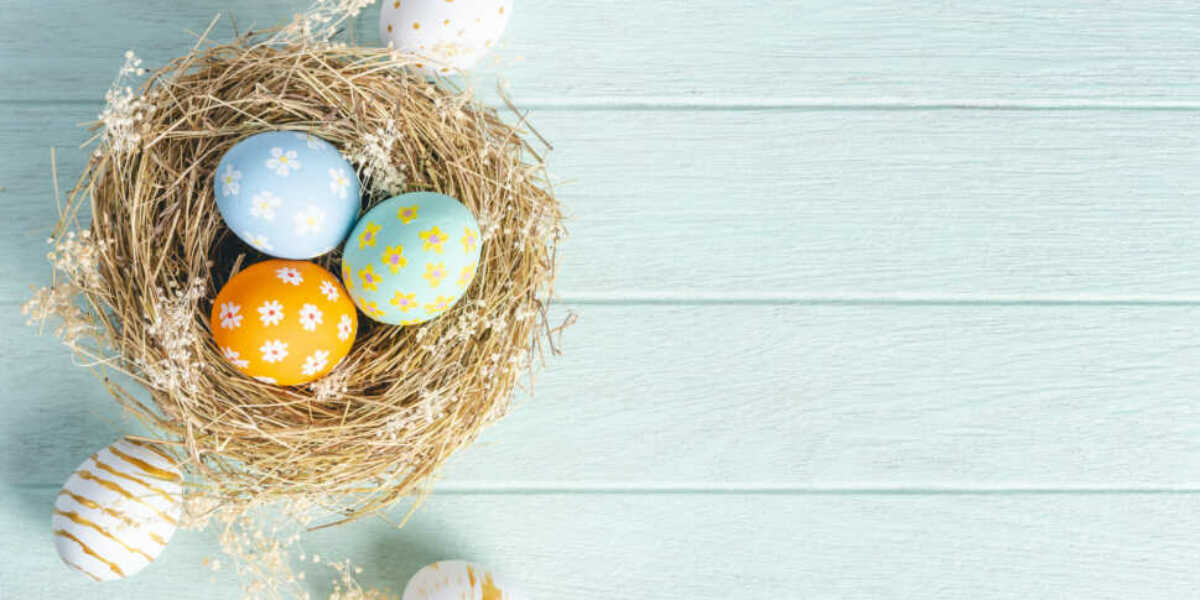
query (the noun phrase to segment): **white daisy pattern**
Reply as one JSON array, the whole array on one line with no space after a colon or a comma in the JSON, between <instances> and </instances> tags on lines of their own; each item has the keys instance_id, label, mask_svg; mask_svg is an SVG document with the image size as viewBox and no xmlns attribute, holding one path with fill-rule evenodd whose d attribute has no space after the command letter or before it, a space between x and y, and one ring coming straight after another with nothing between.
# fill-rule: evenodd
<instances>
[{"instance_id":1,"label":"white daisy pattern","mask_svg":"<svg viewBox=\"0 0 1200 600\"><path fill-rule=\"evenodd\" d=\"M317 325L323 323L323 313L314 304L304 304L301 308L299 313L300 321L302 328L307 331L315 331Z\"/></svg>"},{"instance_id":2,"label":"white daisy pattern","mask_svg":"<svg viewBox=\"0 0 1200 600\"><path fill-rule=\"evenodd\" d=\"M271 156L265 163L266 167L281 176L287 177L292 171L297 171L301 169L302 165L298 158L297 152L293 150L284 151L281 147L273 147L270 152Z\"/></svg>"},{"instance_id":3,"label":"white daisy pattern","mask_svg":"<svg viewBox=\"0 0 1200 600\"><path fill-rule=\"evenodd\" d=\"M329 169L330 181L330 190L340 198L344 200L347 196L347 191L350 184L350 181L344 169Z\"/></svg>"},{"instance_id":4,"label":"white daisy pattern","mask_svg":"<svg viewBox=\"0 0 1200 600\"><path fill-rule=\"evenodd\" d=\"M268 340L259 349L263 360L268 363L275 363L283 360L288 354L288 344L279 340Z\"/></svg>"},{"instance_id":5,"label":"white daisy pattern","mask_svg":"<svg viewBox=\"0 0 1200 600\"><path fill-rule=\"evenodd\" d=\"M273 385L277 384L277 380L273 377L261 376L256 376L253 378L264 383L272 384Z\"/></svg>"},{"instance_id":6,"label":"white daisy pattern","mask_svg":"<svg viewBox=\"0 0 1200 600\"><path fill-rule=\"evenodd\" d=\"M260 251L265 252L274 250L273 246L266 235L259 233L249 233L244 236L244 238L251 246Z\"/></svg>"},{"instance_id":7,"label":"white daisy pattern","mask_svg":"<svg viewBox=\"0 0 1200 600\"><path fill-rule=\"evenodd\" d=\"M311 376L316 374L324 369L328 362L329 352L324 350L317 350L306 358L302 366L302 373L306 376Z\"/></svg>"},{"instance_id":8,"label":"white daisy pattern","mask_svg":"<svg viewBox=\"0 0 1200 600\"><path fill-rule=\"evenodd\" d=\"M334 302L339 298L340 294L335 284L330 281L326 280L321 282L320 291L329 301Z\"/></svg>"},{"instance_id":9,"label":"white daisy pattern","mask_svg":"<svg viewBox=\"0 0 1200 600\"><path fill-rule=\"evenodd\" d=\"M349 315L342 315L338 323L338 339L342 341L349 339L352 332L353 326L352 321Z\"/></svg>"},{"instance_id":10,"label":"white daisy pattern","mask_svg":"<svg viewBox=\"0 0 1200 600\"><path fill-rule=\"evenodd\" d=\"M231 164L227 164L225 169L220 176L221 187L223 196L239 195L240 187L240 181L242 178L242 173Z\"/></svg>"},{"instance_id":11,"label":"white daisy pattern","mask_svg":"<svg viewBox=\"0 0 1200 600\"><path fill-rule=\"evenodd\" d=\"M258 308L260 319L264 326L271 326L276 325L284 318L284 313L282 304L276 300L271 300L266 302Z\"/></svg>"},{"instance_id":12,"label":"white daisy pattern","mask_svg":"<svg viewBox=\"0 0 1200 600\"><path fill-rule=\"evenodd\" d=\"M232 302L221 303L219 316L221 323L221 327L227 329L235 329L240 327L244 315L240 314L241 306Z\"/></svg>"},{"instance_id":13,"label":"white daisy pattern","mask_svg":"<svg viewBox=\"0 0 1200 600\"><path fill-rule=\"evenodd\" d=\"M289 267L283 267L276 270L276 275L283 283L298 286L303 282L303 277L297 269Z\"/></svg>"},{"instance_id":14,"label":"white daisy pattern","mask_svg":"<svg viewBox=\"0 0 1200 600\"><path fill-rule=\"evenodd\" d=\"M317 233L322 230L326 214L325 212L315 205L308 205L305 209L295 214L293 218L295 227L295 233L299 235L306 235L312 233Z\"/></svg>"},{"instance_id":15,"label":"white daisy pattern","mask_svg":"<svg viewBox=\"0 0 1200 600\"><path fill-rule=\"evenodd\" d=\"M306 143L306 145L309 149L318 150L322 148L322 143L320 139L310 134L303 132L295 132L295 136Z\"/></svg>"},{"instance_id":16,"label":"white daisy pattern","mask_svg":"<svg viewBox=\"0 0 1200 600\"><path fill-rule=\"evenodd\" d=\"M264 191L253 196L250 211L251 216L264 219L268 221L273 221L275 217L275 209L281 205L282 199L269 191Z\"/></svg>"},{"instance_id":17,"label":"white daisy pattern","mask_svg":"<svg viewBox=\"0 0 1200 600\"><path fill-rule=\"evenodd\" d=\"M246 369L249 365L249 361L240 358L240 353L228 347L223 347L222 350L224 356L231 364L240 369Z\"/></svg>"}]
</instances>

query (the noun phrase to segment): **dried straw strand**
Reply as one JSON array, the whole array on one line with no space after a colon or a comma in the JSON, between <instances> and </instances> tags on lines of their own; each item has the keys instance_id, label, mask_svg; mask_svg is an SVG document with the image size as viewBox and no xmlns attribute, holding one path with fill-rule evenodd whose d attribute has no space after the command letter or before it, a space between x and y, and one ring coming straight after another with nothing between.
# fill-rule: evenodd
<instances>
[{"instance_id":1,"label":"dried straw strand","mask_svg":"<svg viewBox=\"0 0 1200 600\"><path fill-rule=\"evenodd\" d=\"M538 155L523 139L523 120L515 126L445 82L430 83L404 69L413 59L386 50L319 44L279 47L244 37L233 43L196 48L151 75L132 104L134 140L103 141L68 199L56 237L61 247L81 207L91 205L89 251L96 257L89 268L65 268L72 289L81 295L85 309L76 318L95 342L68 341L81 358L125 372L151 391L148 405L106 376L103 382L120 404L161 434L161 441L177 449L199 490L228 504L308 496L347 520L375 512L422 489L448 457L505 412L519 380L554 332L545 321L555 268L555 245L564 233L561 214ZM477 277L462 300L439 319L417 327L388 327L363 319L354 350L332 374L306 388L279 388L244 377L227 365L211 338L207 317L217 290L243 266L265 258L237 241L225 228L213 201L212 173L223 153L243 137L273 128L307 132L336 144L356 164L370 197L365 208L399 191L434 190L459 198L478 217L484 235ZM334 254L316 261L337 274L340 257Z\"/></svg>"}]
</instances>

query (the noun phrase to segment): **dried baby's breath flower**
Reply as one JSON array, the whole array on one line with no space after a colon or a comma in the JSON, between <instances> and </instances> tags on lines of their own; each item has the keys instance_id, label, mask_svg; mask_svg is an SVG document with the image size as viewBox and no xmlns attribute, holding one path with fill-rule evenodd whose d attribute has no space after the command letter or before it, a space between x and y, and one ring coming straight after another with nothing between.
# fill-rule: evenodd
<instances>
[{"instance_id":1,"label":"dried baby's breath flower","mask_svg":"<svg viewBox=\"0 0 1200 600\"><path fill-rule=\"evenodd\" d=\"M56 270L70 278L75 284L85 288L93 289L99 286L100 281L99 264L105 242L95 240L87 228L78 232L71 231L62 239L56 242L49 240L55 246L46 256Z\"/></svg>"},{"instance_id":2,"label":"dried baby's breath flower","mask_svg":"<svg viewBox=\"0 0 1200 600\"><path fill-rule=\"evenodd\" d=\"M132 84L134 79L143 75L142 62L131 50L125 53L125 61L112 85L105 95L106 105L98 117L103 127L103 139L102 143L118 155L135 150L140 146L145 125L145 118L155 110L155 106L143 95L135 94Z\"/></svg>"},{"instance_id":3,"label":"dried baby's breath flower","mask_svg":"<svg viewBox=\"0 0 1200 600\"><path fill-rule=\"evenodd\" d=\"M445 407L450 403L450 395L444 392L432 390L422 390L419 395L419 399L422 412L422 416L426 423L431 423L444 414Z\"/></svg>"},{"instance_id":4,"label":"dried baby's breath flower","mask_svg":"<svg viewBox=\"0 0 1200 600\"><path fill-rule=\"evenodd\" d=\"M305 12L295 15L292 21L271 37L270 44L330 44L332 48L338 46L330 41L346 23L358 15L362 9L374 3L374 0L315 0Z\"/></svg>"},{"instance_id":5,"label":"dried baby's breath flower","mask_svg":"<svg viewBox=\"0 0 1200 600\"><path fill-rule=\"evenodd\" d=\"M322 402L329 402L342 396L348 390L348 383L354 371L353 365L343 362L327 374L313 382L309 386L315 400Z\"/></svg>"},{"instance_id":6,"label":"dried baby's breath flower","mask_svg":"<svg viewBox=\"0 0 1200 600\"><path fill-rule=\"evenodd\" d=\"M399 597L376 589L364 589L357 581L354 575L361 574L362 568L353 566L349 560L338 562L325 562L326 566L335 570L336 576L329 600L395 600Z\"/></svg>"},{"instance_id":7,"label":"dried baby's breath flower","mask_svg":"<svg viewBox=\"0 0 1200 600\"><path fill-rule=\"evenodd\" d=\"M26 315L28 325L40 327L53 318L61 320L54 329L54 335L73 351L88 358L95 359L98 348L90 348L83 342L88 341L96 343L97 328L91 316L81 308L79 303L80 289L71 283L62 284L36 289L31 299L24 303L21 308L22 314Z\"/></svg>"},{"instance_id":8,"label":"dried baby's breath flower","mask_svg":"<svg viewBox=\"0 0 1200 600\"><path fill-rule=\"evenodd\" d=\"M207 367L194 351L200 342L194 327L197 302L205 295L206 287L203 280L194 279L182 288L169 291L158 290L158 301L154 303L151 313L147 315L146 331L156 344L136 362L153 387L169 392L195 393L199 387L200 373Z\"/></svg>"},{"instance_id":9,"label":"dried baby's breath flower","mask_svg":"<svg viewBox=\"0 0 1200 600\"><path fill-rule=\"evenodd\" d=\"M377 128L373 133L364 134L360 145L352 147L348 154L348 159L360 165L365 184L374 198L386 198L404 191L406 180L403 172L405 165L396 163L393 157L393 151L400 139L400 134L396 129L394 120L389 120L384 127Z\"/></svg>"},{"instance_id":10,"label":"dried baby's breath flower","mask_svg":"<svg viewBox=\"0 0 1200 600\"><path fill-rule=\"evenodd\" d=\"M398 440L413 425L414 421L412 416L408 411L391 414L375 434L377 438L385 438L392 441Z\"/></svg>"},{"instance_id":11,"label":"dried baby's breath flower","mask_svg":"<svg viewBox=\"0 0 1200 600\"><path fill-rule=\"evenodd\" d=\"M182 505L182 517L180 521L180 527L186 529L201 530L206 528L213 517L223 506L221 500L210 496L190 493L185 496Z\"/></svg>"}]
</instances>

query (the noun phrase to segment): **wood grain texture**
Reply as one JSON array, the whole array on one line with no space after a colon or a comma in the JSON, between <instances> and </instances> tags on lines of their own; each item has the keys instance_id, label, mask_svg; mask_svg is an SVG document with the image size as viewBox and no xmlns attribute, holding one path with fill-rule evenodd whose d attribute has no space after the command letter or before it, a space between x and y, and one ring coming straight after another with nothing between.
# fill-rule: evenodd
<instances>
[{"instance_id":1,"label":"wood grain texture","mask_svg":"<svg viewBox=\"0 0 1200 600\"><path fill-rule=\"evenodd\" d=\"M1199 549L1191 527L1200 506L1196 495L823 495L535 494L531 495L437 496L401 531L375 520L307 536L306 547L325 556L349 556L364 566L363 582L398 591L419 566L433 560L467 556L523 582L532 598L826 598L865 599L894 598L1187 598L1200 583L1193 561ZM182 530L159 561L133 580L98 586L64 570L44 540L44 515L38 515L54 490L16 490L5 494L13 503L34 510L28 516L7 505L0 514L0 550L8 556L22 556L19 592L38 598L150 598L205 599L238 597L228 574L229 562L216 574L202 567L201 560L218 555L204 537ZM329 572L309 566L306 579L320 583ZM8 576L0 582L0 594L15 583Z\"/></svg>"},{"instance_id":2,"label":"wood grain texture","mask_svg":"<svg viewBox=\"0 0 1200 600\"><path fill-rule=\"evenodd\" d=\"M518 4L493 68L479 73L489 90L495 71L505 75L519 99L541 105L788 105L859 103L894 105L978 104L1200 106L1200 49L1193 42L1200 33L1193 2L1177 0L1133 4L1113 1L1079 4L1050 0L935 2L894 2L826 0L786 0L746 3L616 0L598 4L584 0L524 0ZM201 32L218 11L235 17L242 30L278 24L308 2L293 0L188 0L166 3L112 0L92 15L70 0L6 0L0 28L0 64L5 64L6 82L0 100L70 99L92 101L106 89L123 52L131 47L155 64L182 53L191 45L186 31ZM363 44L378 44L375 5L365 11L355 28ZM118 34L82 31L83 22L111 23ZM215 33L222 40L232 28L223 24Z\"/></svg>"},{"instance_id":3,"label":"wood grain texture","mask_svg":"<svg viewBox=\"0 0 1200 600\"><path fill-rule=\"evenodd\" d=\"M438 489L470 491L573 490L647 490L1006 489L1200 489L1200 411L1193 394L1200 385L1199 306L890 306L586 305L573 307L583 318L564 340L565 351L535 383L536 398L519 401L511 415L453 461ZM116 406L78 368L47 380L38 372L69 369L66 354L49 340L32 341L12 323L0 350L11 366L0 375L0 384L23 400L0 412L0 435L25 451L0 466L0 481L58 485L79 458L112 441L121 429Z\"/></svg>"},{"instance_id":4,"label":"wood grain texture","mask_svg":"<svg viewBox=\"0 0 1200 600\"><path fill-rule=\"evenodd\" d=\"M1187 126L1187 113L1124 111L554 111L536 111L535 125L552 140L567 140L549 159L569 215L570 239L563 245L559 294L572 300L728 300L777 302L849 299L872 301L1200 301L1200 210L1200 171L1194 167L1200 132ZM96 108L53 104L11 107L13 118L0 122L0 149L13 158L0 165L1 196L15 199L0 206L0 234L29 243L12 249L21 259L0 264L0 286L25 287L29 278L16 276L45 251L40 243L54 219L48 146L58 146L62 186L72 185L87 156L74 148L83 136L75 124L94 117Z\"/></svg>"},{"instance_id":5,"label":"wood grain texture","mask_svg":"<svg viewBox=\"0 0 1200 600\"><path fill-rule=\"evenodd\" d=\"M1200 586L1192 522L1200 501L1199 346L1200 300L1195 113L1200 107L1200 13L1191 1L1077 4L1055 0L912 2L827 0L755 2L521 0L497 59L472 77L486 100L500 78L557 148L550 159L573 234L562 250L561 304L583 318L564 338L565 349L509 416L451 462L430 503L400 532L374 520L310 535L306 549L361 563L366 583L398 589L419 566L438 559L469 557L525 582L535 598L1183 598ZM133 580L95 587L58 563L48 531L53 494L80 459L136 427L57 343L26 328L16 308L47 275L43 240L55 217L47 147L59 146L60 184L70 186L83 163L76 123L92 119L126 48L134 48L152 67L184 51L217 11L236 16L241 29L277 24L305 0L182 0L169 3L0 0L0 253L0 554L0 598L237 598L231 566L212 574L200 562L219 553L208 535L182 531L157 563ZM373 6L352 27L364 44L376 43Z\"/></svg>"}]
</instances>

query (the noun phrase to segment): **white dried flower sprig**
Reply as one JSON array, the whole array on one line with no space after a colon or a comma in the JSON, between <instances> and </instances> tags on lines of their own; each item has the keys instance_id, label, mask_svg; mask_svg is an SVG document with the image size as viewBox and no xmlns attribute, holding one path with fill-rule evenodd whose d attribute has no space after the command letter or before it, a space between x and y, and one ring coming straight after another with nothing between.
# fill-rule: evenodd
<instances>
[{"instance_id":1,"label":"white dried flower sprig","mask_svg":"<svg viewBox=\"0 0 1200 600\"><path fill-rule=\"evenodd\" d=\"M366 7L374 3L374 0L315 0L305 12L294 15L293 21L270 38L267 43L288 45L295 44L307 45L328 43L348 21L356 17Z\"/></svg>"},{"instance_id":2,"label":"white dried flower sprig","mask_svg":"<svg viewBox=\"0 0 1200 600\"><path fill-rule=\"evenodd\" d=\"M96 289L100 283L99 263L105 243L94 238L90 231L85 229L77 233L73 231L58 240L51 238L46 241L53 246L46 256L55 269L54 285L36 290L32 298L22 305L22 312L27 318L27 325L42 326L53 317L60 320L54 331L55 336L80 357L92 361L102 361L99 330L95 316L85 310L82 298L85 291Z\"/></svg>"},{"instance_id":3,"label":"white dried flower sprig","mask_svg":"<svg viewBox=\"0 0 1200 600\"><path fill-rule=\"evenodd\" d=\"M68 232L65 237L56 241L52 237L46 241L52 245L52 250L47 253L47 259L57 271L67 276L73 283L84 288L95 289L101 283L99 268L101 256L107 241L94 239L90 230L85 229L78 232L72 231Z\"/></svg>"},{"instance_id":4,"label":"white dried flower sprig","mask_svg":"<svg viewBox=\"0 0 1200 600\"><path fill-rule=\"evenodd\" d=\"M148 332L163 355L157 358L143 356L136 360L137 365L146 376L150 384L157 389L169 392L195 393L199 388L200 376L206 365L194 351L200 344L194 325L194 317L199 299L205 296L206 287L202 279L196 278L181 288L172 285L170 291L158 290L159 299L150 313L146 314Z\"/></svg>"},{"instance_id":5,"label":"white dried flower sprig","mask_svg":"<svg viewBox=\"0 0 1200 600\"><path fill-rule=\"evenodd\" d=\"M347 391L350 378L354 372L354 368L344 363L337 366L327 374L309 385L310 389L313 393L314 400L321 402L326 402L338 399Z\"/></svg>"},{"instance_id":6,"label":"white dried flower sprig","mask_svg":"<svg viewBox=\"0 0 1200 600\"><path fill-rule=\"evenodd\" d=\"M347 153L348 160L360 165L365 187L369 187L373 196L388 197L401 193L405 186L404 165L398 165L393 161L392 150L399 141L400 133L395 127L395 121L389 120L384 127L378 128L376 132L362 135L362 144L352 148Z\"/></svg>"},{"instance_id":7,"label":"white dried flower sprig","mask_svg":"<svg viewBox=\"0 0 1200 600\"><path fill-rule=\"evenodd\" d=\"M315 514L331 510L329 498L300 495L281 501L246 500L214 503L207 498L196 501L196 510L202 513L200 524L206 526L210 523L220 526L218 541L234 572L243 578L242 592L245 598L296 599L311 599L305 569L314 566L329 568L334 572L331 600L384 600L391 597L377 590L363 588L354 578L364 571L347 560L335 561L307 551L302 546L302 534L313 523ZM205 559L204 564L213 571L221 570L224 565L220 559Z\"/></svg>"},{"instance_id":8,"label":"white dried flower sprig","mask_svg":"<svg viewBox=\"0 0 1200 600\"><path fill-rule=\"evenodd\" d=\"M103 126L102 144L108 147L117 154L122 154L136 149L140 147L146 117L154 112L156 106L143 95L134 93L132 84L134 79L145 75L145 70L141 67L142 61L132 50L125 52L125 61L112 85L105 95L106 105L98 117ZM99 157L103 152L98 148L94 153Z\"/></svg>"},{"instance_id":9,"label":"white dried flower sprig","mask_svg":"<svg viewBox=\"0 0 1200 600\"><path fill-rule=\"evenodd\" d=\"M423 418L426 424L431 423L442 416L446 407L451 403L452 397L445 393L434 390L422 390L418 396Z\"/></svg>"},{"instance_id":10,"label":"white dried flower sprig","mask_svg":"<svg viewBox=\"0 0 1200 600\"><path fill-rule=\"evenodd\" d=\"M78 354L84 354L94 358L96 357L81 344L86 339L95 339L97 330L90 316L81 309L78 300L81 290L72 283L63 283L58 285L37 289L32 298L22 305L22 313L27 316L27 324L31 326L40 326L54 316L61 320L53 333L69 348Z\"/></svg>"}]
</instances>

